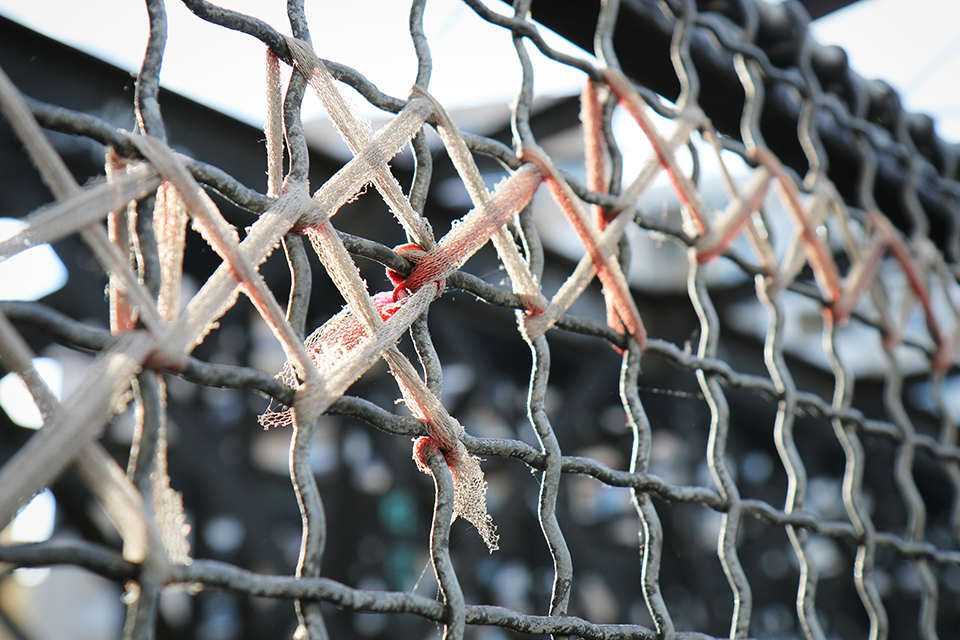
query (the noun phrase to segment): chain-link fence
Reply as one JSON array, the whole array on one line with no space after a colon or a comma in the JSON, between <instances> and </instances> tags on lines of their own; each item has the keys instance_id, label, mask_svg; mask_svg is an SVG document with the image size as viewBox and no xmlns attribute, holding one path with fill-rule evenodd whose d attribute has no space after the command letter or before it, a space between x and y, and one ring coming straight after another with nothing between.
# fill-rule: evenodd
<instances>
[{"instance_id":1,"label":"chain-link fence","mask_svg":"<svg viewBox=\"0 0 960 640\"><path fill-rule=\"evenodd\" d=\"M923 117L904 113L889 86L866 82L848 68L842 51L815 43L798 4L749 1L518 2L502 14L476 0L465 3L512 42L523 74L508 128L470 134L430 95L431 54L423 28L424 1L412 2L409 25L419 65L408 97L387 96L357 71L314 53L302 2L288 2L289 30L197 0L184 0L198 18L257 38L267 46L266 193L168 145L159 79L167 27L163 0L147 0L151 34L134 95L136 124L127 131L87 114L26 98L0 74L0 106L54 199L0 246L6 259L42 242L79 251L102 270L107 295L97 302L110 330L37 302L0 302L0 350L5 368L23 378L44 417L44 427L30 436L8 423L0 482L0 518L5 524L38 492L52 484L61 516L51 541L0 546L0 559L11 568L74 564L125 586L126 637L348 637L778 637L952 637L960 628L960 459L956 431L958 154ZM352 156L334 174L319 176L306 142L300 107L308 90L317 96ZM33 349L53 342L90 355L75 391L60 401L36 371ZM105 149L105 178L81 187L40 127L94 141ZM530 57L532 50L583 73L585 88L578 100L540 102ZM344 96L344 84L392 117L375 132ZM575 57L549 47L538 23L585 49ZM290 265L286 309L273 291L286 291L275 264ZM173 593L186 597L188 615L175 615Z\"/></svg>"}]
</instances>

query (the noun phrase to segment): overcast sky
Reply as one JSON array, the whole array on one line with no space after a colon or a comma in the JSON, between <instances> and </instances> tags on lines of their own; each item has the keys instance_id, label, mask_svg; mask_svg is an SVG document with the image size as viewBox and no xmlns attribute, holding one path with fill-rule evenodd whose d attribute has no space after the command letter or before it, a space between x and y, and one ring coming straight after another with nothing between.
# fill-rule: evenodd
<instances>
[{"instance_id":1,"label":"overcast sky","mask_svg":"<svg viewBox=\"0 0 960 640\"><path fill-rule=\"evenodd\" d=\"M960 141L960 29L960 3L956 0L864 0L815 22L813 32L823 44L839 44L848 51L853 67L866 77L883 77L902 92L907 108L936 116L940 134L950 141ZM181 2L167 2L170 25L162 78L162 85L260 127L263 120L263 46L251 37L210 25L190 14ZM424 20L435 64L431 89L448 108L509 102L514 94L519 73L514 53L502 29L486 24L459 0L429 0ZM417 67L407 28L408 4L397 0L353 0L349 2L306 1L315 48L320 55L355 67L386 92L403 97L408 91ZM143 3L132 0L86 0L82 3L62 0L0 0L0 13L133 72L138 68L146 40L147 20ZM583 74L560 65L546 63L537 73L537 93L561 95L579 92ZM223 0L223 6L254 15L282 30L286 29L285 3L279 0ZM306 117L323 117L318 106L310 101ZM491 1L490 7L505 6Z\"/></svg>"},{"instance_id":2,"label":"overcast sky","mask_svg":"<svg viewBox=\"0 0 960 640\"><path fill-rule=\"evenodd\" d=\"M263 86L264 46L252 37L209 24L193 16L181 2L167 2L169 33L161 79L162 85L255 125L262 126L264 109ZM434 63L431 91L449 108L492 102L509 102L515 94L520 70L505 30L489 25L459 0L429 0L425 20ZM355 67L389 95L406 96L415 78L417 63L407 27L409 4L396 0L352 0L348 2L305 2L314 46L320 56ZM0 12L41 32L134 72L139 67L147 36L148 23L143 3L132 0L87 0L79 3L60 0L0 0ZM283 1L225 0L222 5L260 18L283 32L289 32ZM583 74L553 63L551 71L538 78L538 91L563 95L579 91ZM319 106L308 99L305 117L323 116ZM579 51L557 38L555 43L569 51Z\"/></svg>"}]
</instances>

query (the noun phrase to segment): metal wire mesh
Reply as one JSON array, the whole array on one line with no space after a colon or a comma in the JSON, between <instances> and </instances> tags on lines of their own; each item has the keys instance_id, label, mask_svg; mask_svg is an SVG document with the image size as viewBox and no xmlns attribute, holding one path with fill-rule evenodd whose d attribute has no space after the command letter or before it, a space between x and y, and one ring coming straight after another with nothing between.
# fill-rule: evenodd
<instances>
[{"instance_id":1,"label":"metal wire mesh","mask_svg":"<svg viewBox=\"0 0 960 640\"><path fill-rule=\"evenodd\" d=\"M576 58L549 48L533 19L549 25L560 9L518 0L508 16L474 0L465 3L512 38L523 72L511 123L512 142L462 132L429 93L431 58L422 23L425 1L413 2L409 26L420 64L408 99L385 95L351 68L315 58L302 3L288 2L292 39L259 20L197 0L184 2L201 19L260 38L268 48L268 193L257 193L218 169L174 153L167 144L157 93L165 36L164 2L149 0L151 35L136 89L137 131L119 131L93 117L24 99L6 79L0 85L3 110L57 200L28 217L25 230L0 245L3 255L79 233L110 276L111 333L85 325L36 303L2 303L0 345L5 368L22 375L46 417L45 426L0 469L0 518L6 523L29 498L74 464L121 534L122 552L79 541L0 547L0 560L15 566L78 565L127 584L128 637L154 636L161 590L172 584L294 601L300 637L325 638L333 609L426 619L452 639L495 628L521 636L636 637L950 637L957 629L960 454L949 396L960 336L956 305L957 153L898 109L884 111L852 74L813 43L795 6L730 1L700 12L692 1L606 3L585 12L594 51ZM201 385L256 390L276 401L263 423L291 426L290 474L303 523L294 575L268 575L248 566L189 557L183 505L167 474L165 374ZM428 553L439 597L331 579L322 568L328 546L359 556L360 547L338 537L348 524L328 520L310 459L324 414L357 418L394 441L416 436L415 460L436 484ZM451 345L471 334L483 304L515 311L518 339L498 338L499 359L515 359L523 339L532 362L523 407L485 383L450 401ZM530 47L585 74L581 118L585 152L574 170L561 172L538 134ZM206 363L190 355L243 292L289 359L286 378L250 368ZM29 348L8 319L30 325L73 347L100 353L79 391L60 403L35 373ZM313 87L355 157L312 194L306 188L309 160L299 108L307 88ZM651 90L628 80L637 63L617 56L616 25L633 20L667 27L672 88ZM366 239L336 231L332 216L370 183L383 198L411 243L389 250L391 232ZM683 247L687 294L678 316L660 300L627 287L632 263L655 264L666 245ZM37 126L93 138L108 146L107 181L80 188ZM223 262L183 311L176 306L188 217ZM305 343L311 269L305 235L347 305ZM437 241L429 203L434 172L457 177L473 207ZM700 91L705 39L733 73L743 102L735 117L706 108L725 100ZM498 595L466 578L508 569L516 557L540 570L545 597L527 599L538 587ZM407 414L346 393L382 357L398 383ZM104 427L129 402L136 403L138 419L126 473L98 441ZM491 548L497 544L483 501L489 486L491 516L510 561L484 565L482 547L450 540L454 513L471 520ZM286 312L255 268L282 242L294 279ZM627 113L647 140L649 157L637 176L626 175L615 113ZM798 353L785 327L804 311L823 327L820 354ZM375 133L343 102L337 80L394 118ZM679 215L652 215L642 196L662 172L679 200ZM701 157L713 154L726 186L721 212L699 187ZM388 268L394 289L371 297L352 257L371 259ZM227 222L199 185L260 216L243 234ZM540 237L562 225L582 244L577 262L556 258ZM417 166L411 185L403 190L386 163L409 144ZM471 261L505 271L507 286L460 268L490 240L497 251ZM578 387L604 387L602 404L576 407ZM481 415L491 416L518 429L470 433ZM450 165L434 159L426 129L438 132ZM538 190L553 197L546 223L531 200ZM397 342L408 331L422 374L416 371ZM744 346L759 316L764 349ZM526 559L516 537L535 535L537 551ZM443 305L454 291L469 292L458 313ZM625 528L633 555L609 551ZM717 275L720 263L739 271L733 288ZM528 508L507 511L510 494L524 495ZM282 98L280 63L295 67ZM771 41L772 25L787 26L791 37ZM881 365L857 371L863 350ZM503 332L506 317L480 316ZM477 168L480 157L493 158L500 169ZM479 456L487 481L468 468ZM561 383L571 398L550 397ZM489 192L489 174L505 179Z\"/></svg>"}]
</instances>

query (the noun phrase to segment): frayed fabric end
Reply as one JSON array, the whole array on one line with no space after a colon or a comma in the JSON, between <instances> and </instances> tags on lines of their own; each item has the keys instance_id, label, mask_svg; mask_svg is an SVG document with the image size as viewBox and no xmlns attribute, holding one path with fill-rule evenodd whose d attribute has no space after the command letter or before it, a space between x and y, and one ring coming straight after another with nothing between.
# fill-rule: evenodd
<instances>
[{"instance_id":1,"label":"frayed fabric end","mask_svg":"<svg viewBox=\"0 0 960 640\"><path fill-rule=\"evenodd\" d=\"M486 501L487 484L477 457L469 454L463 444L457 440L453 450L443 450L431 436L424 436L417 439L414 444L413 457L419 469L428 475L432 475L427 459L436 452L442 454L451 472L454 489L454 518L460 517L471 523L480 535L490 552L497 551L499 538L492 516L487 512Z\"/></svg>"}]
</instances>

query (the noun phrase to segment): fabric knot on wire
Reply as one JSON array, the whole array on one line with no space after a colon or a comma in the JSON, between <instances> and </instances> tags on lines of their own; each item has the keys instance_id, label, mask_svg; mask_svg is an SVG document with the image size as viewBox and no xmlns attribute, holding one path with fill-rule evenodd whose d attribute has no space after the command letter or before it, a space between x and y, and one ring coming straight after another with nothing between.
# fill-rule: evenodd
<instances>
[{"instance_id":1,"label":"fabric knot on wire","mask_svg":"<svg viewBox=\"0 0 960 640\"><path fill-rule=\"evenodd\" d=\"M423 259L432 254L415 244L410 243L396 246L393 250L400 256L415 264L415 267L408 276L389 268L386 269L386 275L394 286L393 297L394 302L406 297L411 293L416 292L424 284L429 281L427 276L419 266ZM437 289L439 295L445 288L445 278L439 278L435 281ZM435 269L429 267L425 270L434 271ZM444 265L445 270L449 265Z\"/></svg>"}]
</instances>

